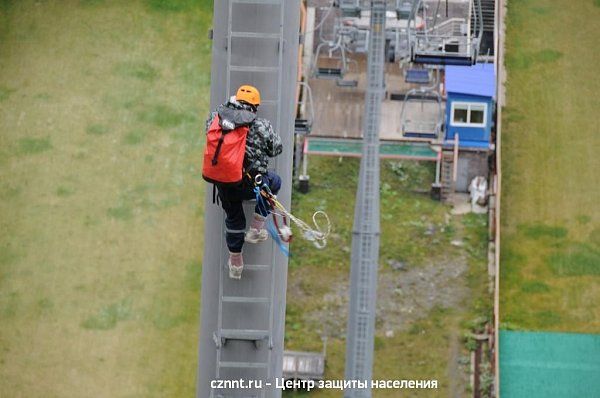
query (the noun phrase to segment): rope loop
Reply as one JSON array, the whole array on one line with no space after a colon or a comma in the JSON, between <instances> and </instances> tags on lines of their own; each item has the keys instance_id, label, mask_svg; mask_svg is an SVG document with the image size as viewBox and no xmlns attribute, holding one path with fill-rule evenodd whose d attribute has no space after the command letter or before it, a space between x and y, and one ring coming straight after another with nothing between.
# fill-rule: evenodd
<instances>
[{"instance_id":1,"label":"rope loop","mask_svg":"<svg viewBox=\"0 0 600 398\"><path fill-rule=\"evenodd\" d=\"M332 227L331 222L326 212L319 210L313 213L312 218L312 226L295 216L290 212L278 201L276 196L271 191L268 185L263 181L262 175L258 174L254 179L255 185L254 191L259 208L266 213L271 213L273 217L273 228L268 228L272 235L275 239L275 235L271 232L275 231L277 236L276 241L281 241L287 243L291 242L293 235L288 220L294 223L302 232L302 237L306 240L312 242L315 247L319 249L325 248L327 244L327 239L331 232ZM277 220L277 216L282 220L281 225Z\"/></svg>"}]
</instances>

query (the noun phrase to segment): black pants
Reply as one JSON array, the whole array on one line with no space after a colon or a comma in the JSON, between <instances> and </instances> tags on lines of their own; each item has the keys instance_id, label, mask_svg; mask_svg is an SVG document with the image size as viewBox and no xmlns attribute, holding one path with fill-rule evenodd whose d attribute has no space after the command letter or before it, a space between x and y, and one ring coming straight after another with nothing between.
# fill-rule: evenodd
<instances>
[{"instance_id":1,"label":"black pants","mask_svg":"<svg viewBox=\"0 0 600 398\"><path fill-rule=\"evenodd\" d=\"M222 206L226 214L226 240L229 251L233 253L238 253L242 251L246 227L246 220L243 208L243 201L255 199L254 187L246 184L237 187L217 186ZM277 194L281 187L281 178L273 172L270 171L262 175L263 179L263 183L267 184L273 194ZM255 208L255 212L265 217L268 215L268 211L257 204Z\"/></svg>"}]
</instances>

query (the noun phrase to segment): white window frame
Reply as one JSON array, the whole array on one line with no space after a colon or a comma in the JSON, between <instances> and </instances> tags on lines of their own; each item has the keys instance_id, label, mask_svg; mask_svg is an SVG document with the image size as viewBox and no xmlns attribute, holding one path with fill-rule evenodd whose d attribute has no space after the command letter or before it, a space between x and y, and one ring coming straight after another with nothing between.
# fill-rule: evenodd
<instances>
[{"instance_id":1,"label":"white window frame","mask_svg":"<svg viewBox=\"0 0 600 398\"><path fill-rule=\"evenodd\" d=\"M450 123L452 126L463 127L486 127L488 104L483 102L474 102L454 101L451 106ZM483 123L471 123L471 106L475 105L479 107L483 107ZM461 122L455 122L454 117L455 107L458 107L463 108L467 107L467 118L468 122L465 123Z\"/></svg>"}]
</instances>

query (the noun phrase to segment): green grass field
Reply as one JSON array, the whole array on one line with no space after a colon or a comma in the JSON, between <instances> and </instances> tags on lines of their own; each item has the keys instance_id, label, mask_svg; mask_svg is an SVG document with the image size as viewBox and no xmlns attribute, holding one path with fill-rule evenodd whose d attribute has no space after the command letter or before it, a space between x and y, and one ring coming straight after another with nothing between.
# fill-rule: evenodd
<instances>
[{"instance_id":1,"label":"green grass field","mask_svg":"<svg viewBox=\"0 0 600 398\"><path fill-rule=\"evenodd\" d=\"M600 221L600 159L597 154L600 144L599 132L600 118L600 81L597 75L600 58L600 23L600 2L593 0L580 0L569 3L568 7L551 0L529 0L508 3L506 67L508 71L507 90L507 105L503 120L503 176L501 276L501 321L504 328L600 333Z\"/></svg>"},{"instance_id":2,"label":"green grass field","mask_svg":"<svg viewBox=\"0 0 600 398\"><path fill-rule=\"evenodd\" d=\"M212 15L210 1L130 1L77 0L63 1L0 1L0 271L0 397L145 397L192 396L195 386L202 235L202 187L199 173L201 149L199 135L208 107L210 48L207 33Z\"/></svg>"}]
</instances>

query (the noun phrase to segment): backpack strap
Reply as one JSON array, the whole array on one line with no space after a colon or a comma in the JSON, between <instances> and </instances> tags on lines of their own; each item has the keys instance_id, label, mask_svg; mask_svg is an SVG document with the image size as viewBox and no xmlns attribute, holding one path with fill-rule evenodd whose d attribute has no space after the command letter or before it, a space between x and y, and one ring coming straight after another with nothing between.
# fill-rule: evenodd
<instances>
[{"instance_id":1,"label":"backpack strap","mask_svg":"<svg viewBox=\"0 0 600 398\"><path fill-rule=\"evenodd\" d=\"M213 200L212 198L213 204L215 204L220 205L219 198L219 194L218 196L216 184L213 184L213 191L212 196L213 194Z\"/></svg>"},{"instance_id":2,"label":"backpack strap","mask_svg":"<svg viewBox=\"0 0 600 398\"><path fill-rule=\"evenodd\" d=\"M222 131L221 133L221 137L219 139L218 144L211 162L213 166L217 165L218 161L218 157L220 153L225 136L225 132Z\"/></svg>"}]
</instances>

